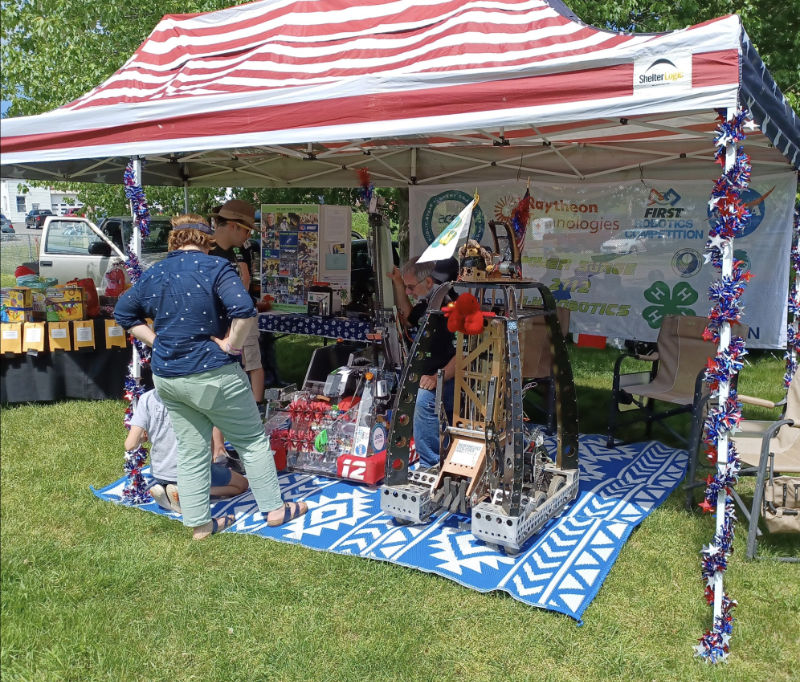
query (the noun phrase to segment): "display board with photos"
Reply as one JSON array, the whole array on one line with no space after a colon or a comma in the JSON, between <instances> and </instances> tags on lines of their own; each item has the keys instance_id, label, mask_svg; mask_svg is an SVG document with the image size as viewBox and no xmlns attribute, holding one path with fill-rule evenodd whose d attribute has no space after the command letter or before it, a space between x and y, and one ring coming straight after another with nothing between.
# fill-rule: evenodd
<instances>
[{"instance_id":1,"label":"display board with photos","mask_svg":"<svg viewBox=\"0 0 800 682\"><path fill-rule=\"evenodd\" d=\"M349 294L350 245L349 241L350 211L349 207L332 207L315 205L279 204L262 204L261 209L262 230L261 275L262 294L273 296L273 309L289 311L306 311L308 290L316 282L322 280L330 284L339 302L347 302Z\"/></svg>"},{"instance_id":2,"label":"display board with photos","mask_svg":"<svg viewBox=\"0 0 800 682\"><path fill-rule=\"evenodd\" d=\"M318 244L319 222L319 207L315 205L261 205L262 227L262 292L273 297L273 307L279 309L300 310L305 308L307 289L317 278L319 253Z\"/></svg>"}]
</instances>

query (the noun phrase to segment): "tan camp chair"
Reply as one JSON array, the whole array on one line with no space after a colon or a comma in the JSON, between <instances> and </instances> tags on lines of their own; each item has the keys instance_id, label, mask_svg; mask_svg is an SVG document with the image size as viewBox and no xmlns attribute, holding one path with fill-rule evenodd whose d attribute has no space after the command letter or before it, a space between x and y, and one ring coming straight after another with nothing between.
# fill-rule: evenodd
<instances>
[{"instance_id":1,"label":"tan camp chair","mask_svg":"<svg viewBox=\"0 0 800 682\"><path fill-rule=\"evenodd\" d=\"M553 355L543 315L526 319L520 326L520 349L522 377L527 384L527 391L541 394L543 401L541 406L526 400L526 405L543 414L545 427L551 433L555 433L556 429L555 399L556 393L553 365ZM569 332L570 312L567 308L557 307L556 312L562 335L566 337Z\"/></svg>"},{"instance_id":2,"label":"tan camp chair","mask_svg":"<svg viewBox=\"0 0 800 682\"><path fill-rule=\"evenodd\" d=\"M748 521L747 555L749 559L755 558L757 538L761 533L758 527L759 516L763 516L767 530L774 533L787 532L800 533L800 476L788 476L784 474L800 474L800 377L796 371L785 400L778 403L739 394L742 403L774 409L784 407L782 417L775 421L743 420L732 439L742 463L741 475L756 474L756 486L750 511L734 488L733 495ZM800 557L777 557L784 561L800 562Z\"/></svg>"},{"instance_id":3,"label":"tan camp chair","mask_svg":"<svg viewBox=\"0 0 800 682\"><path fill-rule=\"evenodd\" d=\"M686 443L689 452L696 452L699 441L705 405L703 377L708 358L713 357L717 351L714 344L703 340L702 335L708 321L705 317L671 315L663 318L657 341L656 352L646 356L626 354L620 356L615 363L609 420L607 445L610 449L616 445L615 435L620 417L625 416L625 423L645 421L647 438L652 437L652 424L657 421L678 439ZM692 416L691 429L688 439L663 421L668 417L688 412ZM649 372L621 374L622 362L633 359L652 363ZM676 406L663 411L655 411L655 401L670 403ZM747 334L747 327L743 325L736 328L737 335ZM639 408L621 411L620 404L633 405Z\"/></svg>"}]
</instances>

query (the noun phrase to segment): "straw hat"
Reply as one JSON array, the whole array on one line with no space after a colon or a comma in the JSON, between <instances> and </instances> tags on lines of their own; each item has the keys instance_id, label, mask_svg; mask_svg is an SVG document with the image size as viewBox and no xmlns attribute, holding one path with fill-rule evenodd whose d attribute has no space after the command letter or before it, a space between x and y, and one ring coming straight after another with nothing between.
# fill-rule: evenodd
<instances>
[{"instance_id":1,"label":"straw hat","mask_svg":"<svg viewBox=\"0 0 800 682\"><path fill-rule=\"evenodd\" d=\"M233 199L228 201L220 207L212 209L212 217L220 217L226 220L234 221L250 228L251 230L255 228L255 210L251 204L245 201L237 199Z\"/></svg>"}]
</instances>

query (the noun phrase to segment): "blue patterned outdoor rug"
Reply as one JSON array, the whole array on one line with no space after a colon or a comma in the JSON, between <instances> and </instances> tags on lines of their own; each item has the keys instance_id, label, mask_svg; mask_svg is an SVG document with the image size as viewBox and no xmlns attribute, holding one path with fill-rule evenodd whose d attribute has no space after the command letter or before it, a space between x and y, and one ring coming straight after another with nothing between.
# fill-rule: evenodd
<instances>
[{"instance_id":1,"label":"blue patterned outdoor rug","mask_svg":"<svg viewBox=\"0 0 800 682\"><path fill-rule=\"evenodd\" d=\"M279 477L285 500L305 500L310 512L282 527L268 528L249 493L213 504L213 516L234 512L238 522L225 532L249 533L316 549L386 561L437 574L481 592L500 590L527 604L566 614L578 621L598 591L630 534L670 493L684 477L688 453L670 448L656 442L638 443L609 450L604 446L605 436L580 436L580 490L578 498L525 544L517 556L509 556L478 541L463 526L468 517L442 512L428 524L418 526L398 525L380 510L379 489L322 477L291 473ZM124 478L94 493L102 499L120 503ZM144 510L178 518L152 502L138 507Z\"/></svg>"}]
</instances>

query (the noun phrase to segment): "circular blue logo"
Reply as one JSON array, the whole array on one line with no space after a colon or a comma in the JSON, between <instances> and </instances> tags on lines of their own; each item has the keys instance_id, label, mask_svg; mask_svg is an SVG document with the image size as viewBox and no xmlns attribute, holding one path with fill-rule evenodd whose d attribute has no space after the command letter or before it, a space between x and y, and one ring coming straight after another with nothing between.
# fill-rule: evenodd
<instances>
[{"instance_id":1,"label":"circular blue logo","mask_svg":"<svg viewBox=\"0 0 800 682\"><path fill-rule=\"evenodd\" d=\"M751 188L747 188L741 195L741 201L748 209L751 215L744 223L744 229L742 233L739 237L745 237L753 233L761 223L766 213L766 199L774 188L770 190L763 196L758 192ZM708 211L709 221L712 224L717 215L717 208Z\"/></svg>"},{"instance_id":2,"label":"circular blue logo","mask_svg":"<svg viewBox=\"0 0 800 682\"><path fill-rule=\"evenodd\" d=\"M683 248L674 253L671 263L674 272L683 278L688 278L697 274L702 269L703 260L699 251L691 248Z\"/></svg>"},{"instance_id":3,"label":"circular blue logo","mask_svg":"<svg viewBox=\"0 0 800 682\"><path fill-rule=\"evenodd\" d=\"M459 214L474 198L461 190L448 190L431 197L427 203L422 218L422 231L427 244L430 245L434 240ZM479 205L474 208L472 215L472 223L467 237L480 242L483 237L485 226L485 221L483 213Z\"/></svg>"}]
</instances>

